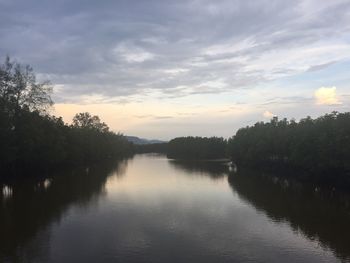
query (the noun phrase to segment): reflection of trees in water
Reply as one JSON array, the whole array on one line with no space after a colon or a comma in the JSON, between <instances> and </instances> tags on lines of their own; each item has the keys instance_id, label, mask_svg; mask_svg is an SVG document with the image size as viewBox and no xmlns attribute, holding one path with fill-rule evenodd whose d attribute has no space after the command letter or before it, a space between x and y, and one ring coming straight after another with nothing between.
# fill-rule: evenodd
<instances>
[{"instance_id":1,"label":"reflection of trees in water","mask_svg":"<svg viewBox=\"0 0 350 263\"><path fill-rule=\"evenodd\" d=\"M218 179L223 177L228 174L229 168L227 164L221 162L207 161L186 161L170 160L169 162L174 168L185 172L191 175L194 173L200 174L204 176L207 176L213 179Z\"/></svg>"},{"instance_id":2,"label":"reflection of trees in water","mask_svg":"<svg viewBox=\"0 0 350 263\"><path fill-rule=\"evenodd\" d=\"M343 260L350 260L350 223L350 211L349 204L350 198L347 196L342 196L329 192L323 192L319 189L307 189L299 184L289 182L283 179L278 179L277 177L261 176L251 171L241 171L240 173L228 176L229 183L233 190L238 193L241 198L249 202L257 209L264 212L275 221L287 221L295 231L300 231L303 235L312 240L317 240L323 246L330 248L337 256Z\"/></svg>"},{"instance_id":3,"label":"reflection of trees in water","mask_svg":"<svg viewBox=\"0 0 350 263\"><path fill-rule=\"evenodd\" d=\"M109 176L122 176L125 172L127 161L120 161L118 162L101 164L87 168L82 168L67 172L54 175L49 179L39 181L23 181L16 183L11 186L12 196L7 198L0 194L0 262L5 258L11 262L31 261L45 258L47 256L50 236L47 229L48 225L54 222L59 222L67 209L72 205L84 206L103 193L106 181Z\"/></svg>"}]
</instances>

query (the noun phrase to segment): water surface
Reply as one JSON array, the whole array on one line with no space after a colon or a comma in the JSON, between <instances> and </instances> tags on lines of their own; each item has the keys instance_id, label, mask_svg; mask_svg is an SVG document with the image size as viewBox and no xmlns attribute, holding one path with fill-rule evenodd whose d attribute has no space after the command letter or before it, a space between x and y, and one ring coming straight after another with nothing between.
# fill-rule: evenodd
<instances>
[{"instance_id":1,"label":"water surface","mask_svg":"<svg viewBox=\"0 0 350 263\"><path fill-rule=\"evenodd\" d=\"M335 262L350 261L350 212L348 197L307 189L279 178L265 177L246 171L231 175L227 166L216 163L203 163L177 162L168 160L162 155L137 155L132 159L75 170L37 180L28 180L10 184L3 184L0 194L0 262Z\"/></svg>"}]
</instances>

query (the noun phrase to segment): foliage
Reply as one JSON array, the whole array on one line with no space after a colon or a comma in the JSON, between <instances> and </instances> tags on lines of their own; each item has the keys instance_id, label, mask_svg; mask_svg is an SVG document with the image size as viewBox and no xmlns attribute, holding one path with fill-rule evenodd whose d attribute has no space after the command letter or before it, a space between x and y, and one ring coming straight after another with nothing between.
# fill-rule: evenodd
<instances>
[{"instance_id":1,"label":"foliage","mask_svg":"<svg viewBox=\"0 0 350 263\"><path fill-rule=\"evenodd\" d=\"M97 116L91 116L90 113L86 112L84 113L79 113L74 116L73 121L73 126L77 128L88 129L90 129L102 132L108 132L109 128L104 122L101 122L99 117Z\"/></svg>"},{"instance_id":2,"label":"foliage","mask_svg":"<svg viewBox=\"0 0 350 263\"><path fill-rule=\"evenodd\" d=\"M110 132L108 126L100 120L98 116L93 116L88 113L80 113L75 116L72 125L65 124L62 119L46 114L46 110L52 103L50 95L50 87L48 82L38 83L31 67L13 63L7 58L5 62L0 68L0 169L15 172L31 169L46 168L66 164L73 165L92 162L129 155L133 150L132 144L128 142L124 136Z\"/></svg>"},{"instance_id":3,"label":"foliage","mask_svg":"<svg viewBox=\"0 0 350 263\"><path fill-rule=\"evenodd\" d=\"M32 111L44 112L47 108L53 104L50 95L52 88L49 81L41 82L42 83L36 81L36 77L32 68L28 65L24 66L16 62L12 62L9 57L7 57L4 64L0 66L0 97L2 110L6 110L9 114L15 114L20 109L26 109Z\"/></svg>"},{"instance_id":4,"label":"foliage","mask_svg":"<svg viewBox=\"0 0 350 263\"><path fill-rule=\"evenodd\" d=\"M189 159L196 160L215 159L224 158L226 155L226 142L223 138L215 137L209 137L211 138L203 137L178 137L169 141L168 146L167 153L169 158L174 159Z\"/></svg>"},{"instance_id":5,"label":"foliage","mask_svg":"<svg viewBox=\"0 0 350 263\"><path fill-rule=\"evenodd\" d=\"M168 143L151 143L149 144L143 144L135 145L135 151L138 153L167 153Z\"/></svg>"},{"instance_id":6,"label":"foliage","mask_svg":"<svg viewBox=\"0 0 350 263\"><path fill-rule=\"evenodd\" d=\"M286 119L280 120L276 117L267 123L261 122L257 123L253 126L240 129L228 142L228 151L231 158L239 165L260 166L258 167L271 166L291 167L298 170L309 172L302 175L308 177L314 177L315 180L327 182L338 182L350 181L350 113L343 113L333 112L315 119L309 117L302 119L299 123L293 120L289 121Z\"/></svg>"}]
</instances>

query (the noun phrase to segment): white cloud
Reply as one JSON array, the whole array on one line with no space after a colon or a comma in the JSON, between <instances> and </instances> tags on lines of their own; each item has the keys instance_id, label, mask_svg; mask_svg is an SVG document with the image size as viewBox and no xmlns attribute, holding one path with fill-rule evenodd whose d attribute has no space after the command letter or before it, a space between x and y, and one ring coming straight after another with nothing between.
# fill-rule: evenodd
<instances>
[{"instance_id":1,"label":"white cloud","mask_svg":"<svg viewBox=\"0 0 350 263\"><path fill-rule=\"evenodd\" d=\"M134 62L138 63L143 62L147 60L153 59L154 57L154 55L148 52L143 52L137 51L137 52L125 54L124 56L127 62Z\"/></svg>"},{"instance_id":2,"label":"white cloud","mask_svg":"<svg viewBox=\"0 0 350 263\"><path fill-rule=\"evenodd\" d=\"M189 69L185 68L172 68L170 69L166 69L162 71L165 73L171 75L177 75L183 73L185 73L189 71Z\"/></svg>"},{"instance_id":3,"label":"white cloud","mask_svg":"<svg viewBox=\"0 0 350 263\"><path fill-rule=\"evenodd\" d=\"M336 92L336 87L321 87L315 91L314 95L316 99L316 103L319 105L337 105L342 104L339 100L337 95Z\"/></svg>"},{"instance_id":4,"label":"white cloud","mask_svg":"<svg viewBox=\"0 0 350 263\"><path fill-rule=\"evenodd\" d=\"M123 58L126 62L131 63L141 63L145 61L154 59L155 55L138 47L128 46L125 44L120 44L114 49L114 53Z\"/></svg>"},{"instance_id":5,"label":"white cloud","mask_svg":"<svg viewBox=\"0 0 350 263\"><path fill-rule=\"evenodd\" d=\"M263 117L269 119L274 118L272 117L277 116L271 112L267 110L263 113Z\"/></svg>"},{"instance_id":6,"label":"white cloud","mask_svg":"<svg viewBox=\"0 0 350 263\"><path fill-rule=\"evenodd\" d=\"M350 57L350 45L341 41L334 43L330 41L322 41L312 44L302 45L286 48L278 48L271 50L261 51L256 56L254 63L246 64L244 68L246 74L256 71L267 79L274 79L285 76L289 76L304 72L316 65L329 64ZM247 55L252 61L251 54Z\"/></svg>"},{"instance_id":7,"label":"white cloud","mask_svg":"<svg viewBox=\"0 0 350 263\"><path fill-rule=\"evenodd\" d=\"M232 40L228 43L215 45L205 48L202 52L204 55L213 56L225 54L233 54L250 49L251 49L257 46L254 39L252 38L248 38L240 41L236 41Z\"/></svg>"}]
</instances>

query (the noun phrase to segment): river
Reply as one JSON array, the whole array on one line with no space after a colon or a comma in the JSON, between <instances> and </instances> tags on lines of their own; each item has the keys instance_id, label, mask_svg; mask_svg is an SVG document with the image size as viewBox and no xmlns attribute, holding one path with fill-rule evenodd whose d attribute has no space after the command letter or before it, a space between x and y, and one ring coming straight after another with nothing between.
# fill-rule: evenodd
<instances>
[{"instance_id":1,"label":"river","mask_svg":"<svg viewBox=\"0 0 350 263\"><path fill-rule=\"evenodd\" d=\"M0 262L153 262L346 262L350 262L350 202L347 196L308 187L276 177L266 176L249 171L230 172L227 165L207 162L180 162L169 160L163 155L143 154L130 159L63 172L39 179L29 179L0 184Z\"/></svg>"}]
</instances>

